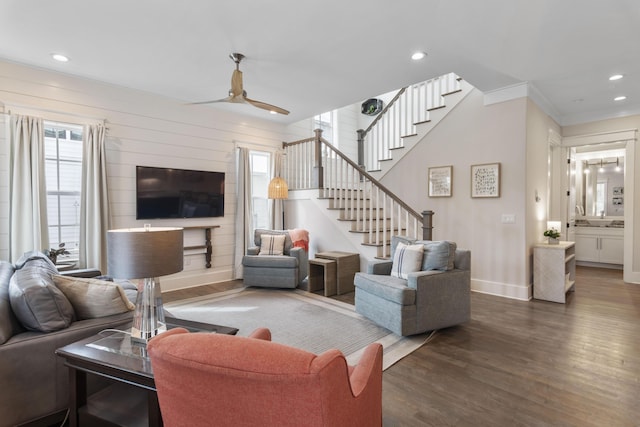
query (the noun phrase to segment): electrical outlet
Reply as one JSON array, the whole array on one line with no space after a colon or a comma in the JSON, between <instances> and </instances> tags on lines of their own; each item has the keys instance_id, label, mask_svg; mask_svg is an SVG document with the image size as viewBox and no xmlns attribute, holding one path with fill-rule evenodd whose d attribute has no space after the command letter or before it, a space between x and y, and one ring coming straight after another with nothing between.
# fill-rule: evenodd
<instances>
[{"instance_id":1,"label":"electrical outlet","mask_svg":"<svg viewBox=\"0 0 640 427\"><path fill-rule=\"evenodd\" d=\"M515 224L515 215L513 214L502 214L501 222L504 224Z\"/></svg>"}]
</instances>

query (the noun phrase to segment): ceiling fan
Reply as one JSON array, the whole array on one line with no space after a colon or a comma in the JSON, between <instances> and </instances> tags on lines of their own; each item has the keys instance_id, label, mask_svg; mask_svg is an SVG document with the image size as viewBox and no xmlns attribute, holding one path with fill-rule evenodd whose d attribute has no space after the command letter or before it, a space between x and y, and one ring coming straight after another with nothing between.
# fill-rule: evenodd
<instances>
[{"instance_id":1,"label":"ceiling fan","mask_svg":"<svg viewBox=\"0 0 640 427\"><path fill-rule=\"evenodd\" d=\"M236 63L236 68L233 72L231 82L231 88L229 91L229 96L225 98L216 100L190 103L194 105L214 103L220 102L241 103L247 103L259 108L284 115L288 115L289 111L279 107L263 102L248 98L246 92L243 88L243 84L242 73L239 69L239 64L245 56L239 53L233 53L228 56Z\"/></svg>"}]
</instances>

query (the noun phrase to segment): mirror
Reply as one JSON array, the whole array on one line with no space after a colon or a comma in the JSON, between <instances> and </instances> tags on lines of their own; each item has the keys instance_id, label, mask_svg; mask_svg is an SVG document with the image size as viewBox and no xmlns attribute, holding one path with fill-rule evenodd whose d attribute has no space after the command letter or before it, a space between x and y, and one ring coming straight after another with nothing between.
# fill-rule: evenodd
<instances>
[{"instance_id":1,"label":"mirror","mask_svg":"<svg viewBox=\"0 0 640 427\"><path fill-rule=\"evenodd\" d=\"M579 147L583 149L576 149L575 156L576 163L575 174L576 217L624 217L624 171L625 149L593 150L593 147Z\"/></svg>"}]
</instances>

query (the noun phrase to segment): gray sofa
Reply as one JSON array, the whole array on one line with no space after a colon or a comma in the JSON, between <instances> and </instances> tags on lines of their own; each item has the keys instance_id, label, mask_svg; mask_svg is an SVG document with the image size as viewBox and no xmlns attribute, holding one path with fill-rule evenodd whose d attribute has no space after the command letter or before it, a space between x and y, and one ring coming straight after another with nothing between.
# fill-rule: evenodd
<instances>
[{"instance_id":1,"label":"gray sofa","mask_svg":"<svg viewBox=\"0 0 640 427\"><path fill-rule=\"evenodd\" d=\"M391 276L393 260L369 263L367 273L357 273L354 280L355 288L355 301L356 311L384 327L399 335L406 336L456 325L470 320L470 251L457 249L453 243L447 242L451 251L449 265L438 270L424 270L408 273L407 279ZM392 259L399 241L408 244L425 244L425 265L428 251L426 247L434 242L410 240L402 237L392 236Z\"/></svg>"},{"instance_id":2,"label":"gray sofa","mask_svg":"<svg viewBox=\"0 0 640 427\"><path fill-rule=\"evenodd\" d=\"M293 247L292 241L288 231L276 230L256 229L254 233L254 241L255 247L249 247L242 261L243 269L243 282L247 286L282 288L295 288L304 284L308 273L308 254L306 250L300 247ZM259 255L263 235L285 235L283 255Z\"/></svg>"},{"instance_id":3,"label":"gray sofa","mask_svg":"<svg viewBox=\"0 0 640 427\"><path fill-rule=\"evenodd\" d=\"M48 332L27 329L15 313L12 304L20 311L25 307L13 297L18 285L28 281L52 286L52 275L59 273L43 253L29 253L15 264L0 260L0 427L26 424L37 425L50 425L61 420L68 406L68 370L61 359L54 354L56 349L95 334L106 328L121 328L132 320L132 311L99 318L76 320L74 312L68 317L68 307L55 289L47 287L47 293L39 289L39 296L32 296L30 310L37 311L38 298L48 298L49 302L43 302L43 313L33 313L41 329L52 330ZM99 270L83 270L78 274L84 277L100 274ZM135 298L135 287L126 291L129 299ZM89 386L94 390L101 386L98 379ZM27 294L31 292L29 287L23 287L21 291ZM16 282L10 287L12 279Z\"/></svg>"}]
</instances>

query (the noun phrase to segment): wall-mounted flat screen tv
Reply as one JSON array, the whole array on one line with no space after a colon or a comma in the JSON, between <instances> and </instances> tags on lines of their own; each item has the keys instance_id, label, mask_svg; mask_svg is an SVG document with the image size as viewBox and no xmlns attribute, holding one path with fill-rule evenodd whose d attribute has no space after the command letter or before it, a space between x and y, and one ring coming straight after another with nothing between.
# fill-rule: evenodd
<instances>
[{"instance_id":1,"label":"wall-mounted flat screen tv","mask_svg":"<svg viewBox=\"0 0 640 427\"><path fill-rule=\"evenodd\" d=\"M217 172L141 166L136 166L136 219L158 219L220 217L224 216L224 199L225 177L224 172Z\"/></svg>"}]
</instances>

